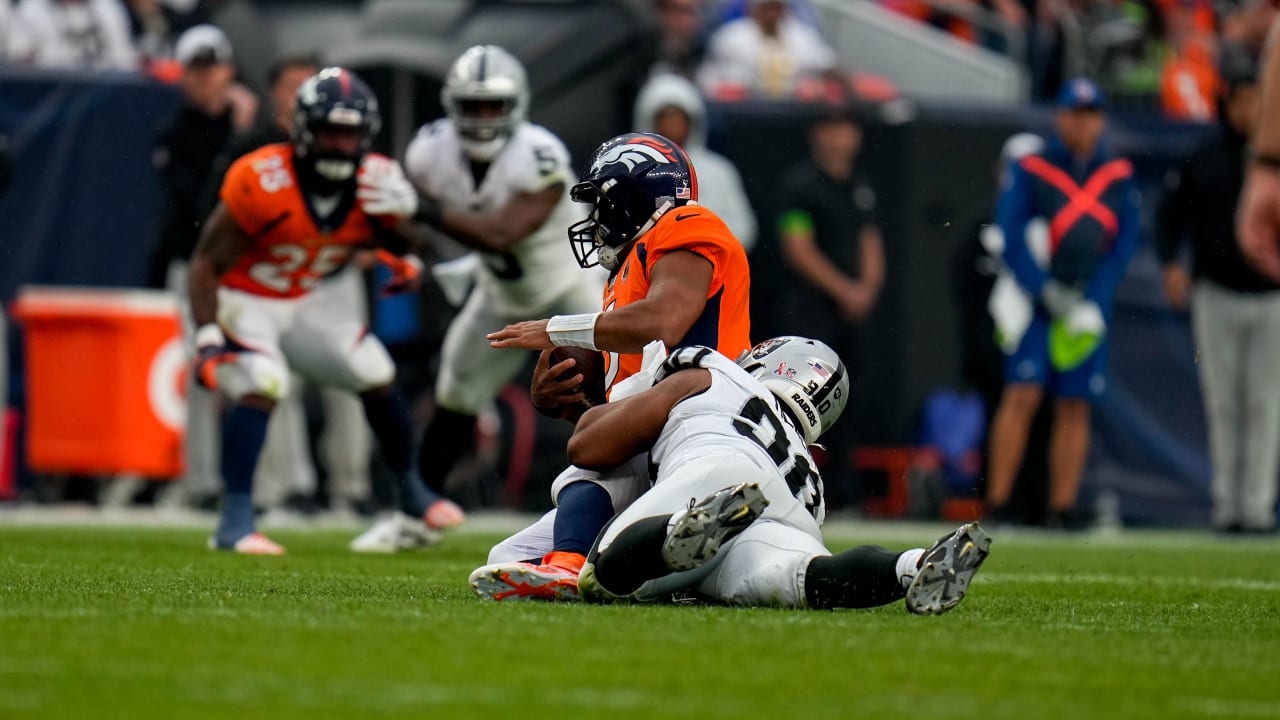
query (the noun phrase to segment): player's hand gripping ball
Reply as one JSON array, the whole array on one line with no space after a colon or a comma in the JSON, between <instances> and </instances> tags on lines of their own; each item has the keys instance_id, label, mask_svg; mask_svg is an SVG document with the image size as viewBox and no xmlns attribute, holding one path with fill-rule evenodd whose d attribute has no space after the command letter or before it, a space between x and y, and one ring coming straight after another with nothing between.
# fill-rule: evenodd
<instances>
[{"instance_id":1,"label":"player's hand gripping ball","mask_svg":"<svg viewBox=\"0 0 1280 720\"><path fill-rule=\"evenodd\" d=\"M565 346L553 348L548 362L552 366L571 358L576 364L557 379L562 381L580 373L584 378L576 390L584 393L584 400L574 406L567 406L565 416L575 419L589 408L606 403L604 381L604 358L601 352L577 347Z\"/></svg>"}]
</instances>

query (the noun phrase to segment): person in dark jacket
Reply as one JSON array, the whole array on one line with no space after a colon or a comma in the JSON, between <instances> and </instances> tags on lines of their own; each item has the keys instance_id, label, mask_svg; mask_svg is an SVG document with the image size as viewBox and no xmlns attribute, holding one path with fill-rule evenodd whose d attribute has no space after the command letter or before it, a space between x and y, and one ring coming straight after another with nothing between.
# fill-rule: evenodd
<instances>
[{"instance_id":1,"label":"person in dark jacket","mask_svg":"<svg viewBox=\"0 0 1280 720\"><path fill-rule=\"evenodd\" d=\"M184 102L168 125L159 132L153 149L152 162L161 175L165 204L158 238L149 257L147 279L149 287L163 288L168 285L170 265L175 262L185 263L193 251L202 218L201 195L215 158L223 151L235 132L247 130L256 109L256 100L244 97L243 89L236 88L231 44L224 33L213 25L201 25L184 32L176 45L175 58L184 66L180 83Z\"/></svg>"},{"instance_id":2,"label":"person in dark jacket","mask_svg":"<svg viewBox=\"0 0 1280 720\"><path fill-rule=\"evenodd\" d=\"M1222 100L1221 133L1194 152L1169 179L1167 192L1159 213L1158 250L1164 269L1164 290L1170 305L1181 310L1190 304L1213 463L1213 527L1224 532L1269 532L1274 529L1278 472L1280 468L1280 376L1274 371L1280 361L1280 285L1257 272L1245 259L1237 242L1234 223L1244 176L1248 143L1256 126L1258 95L1255 66L1248 55L1224 53L1221 68L1227 88ZM1191 271L1184 266L1182 252L1189 243L1191 250Z\"/></svg>"}]
</instances>

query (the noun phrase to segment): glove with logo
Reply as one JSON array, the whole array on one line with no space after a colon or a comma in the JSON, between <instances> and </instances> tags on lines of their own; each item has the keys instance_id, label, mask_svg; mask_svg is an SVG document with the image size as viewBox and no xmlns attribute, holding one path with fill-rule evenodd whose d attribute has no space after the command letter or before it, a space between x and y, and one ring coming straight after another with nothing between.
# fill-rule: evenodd
<instances>
[{"instance_id":1,"label":"glove with logo","mask_svg":"<svg viewBox=\"0 0 1280 720\"><path fill-rule=\"evenodd\" d=\"M418 211L419 200L417 192L402 170L398 162L389 158L372 155L365 157L357 177L357 196L362 210L367 214L373 216L389 216L401 219L411 219Z\"/></svg>"}]
</instances>

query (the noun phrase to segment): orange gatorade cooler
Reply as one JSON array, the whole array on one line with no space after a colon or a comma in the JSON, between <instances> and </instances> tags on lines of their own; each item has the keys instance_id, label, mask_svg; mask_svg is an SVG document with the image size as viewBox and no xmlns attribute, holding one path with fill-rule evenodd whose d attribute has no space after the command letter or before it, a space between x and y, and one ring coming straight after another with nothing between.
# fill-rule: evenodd
<instances>
[{"instance_id":1,"label":"orange gatorade cooler","mask_svg":"<svg viewBox=\"0 0 1280 720\"><path fill-rule=\"evenodd\" d=\"M133 473L156 478L176 477L183 471L183 438L185 430L185 375L189 362L182 338L177 297L169 292L39 287L23 287L14 303L13 314L24 326L27 392L27 461L36 472L99 474Z\"/></svg>"}]
</instances>

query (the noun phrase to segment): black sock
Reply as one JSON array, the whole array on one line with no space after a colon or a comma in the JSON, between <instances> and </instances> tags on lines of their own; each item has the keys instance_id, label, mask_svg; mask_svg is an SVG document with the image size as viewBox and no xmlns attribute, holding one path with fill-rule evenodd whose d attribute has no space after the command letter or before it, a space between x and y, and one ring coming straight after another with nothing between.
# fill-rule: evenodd
<instances>
[{"instance_id":1,"label":"black sock","mask_svg":"<svg viewBox=\"0 0 1280 720\"><path fill-rule=\"evenodd\" d=\"M397 391L383 392L376 391L361 395L365 416L379 444L381 453L389 469L399 477L407 472L411 464L412 450L412 425L406 404Z\"/></svg>"},{"instance_id":2,"label":"black sock","mask_svg":"<svg viewBox=\"0 0 1280 720\"><path fill-rule=\"evenodd\" d=\"M378 441L381 454L388 468L399 481L401 511L421 519L427 507L439 497L428 491L419 479L411 475L412 453L412 424L407 405L399 393L393 390L389 392L376 391L360 395L367 421Z\"/></svg>"},{"instance_id":3,"label":"black sock","mask_svg":"<svg viewBox=\"0 0 1280 720\"><path fill-rule=\"evenodd\" d=\"M424 430L419 447L418 466L420 475L428 488L439 493L443 492L447 476L460 458L470 450L473 444L476 417L451 411L438 406L434 415Z\"/></svg>"},{"instance_id":4,"label":"black sock","mask_svg":"<svg viewBox=\"0 0 1280 720\"><path fill-rule=\"evenodd\" d=\"M671 515L663 515L641 519L618 534L604 552L598 553L593 559L596 579L604 589L616 595L628 595L634 592L647 581L670 574L661 556L661 548L667 536L667 528Z\"/></svg>"},{"instance_id":5,"label":"black sock","mask_svg":"<svg viewBox=\"0 0 1280 720\"><path fill-rule=\"evenodd\" d=\"M815 558L806 570L805 590L808 604L813 609L866 608L884 605L905 598L905 591L897 573L897 560L901 553L889 551L878 546L861 546L833 556Z\"/></svg>"},{"instance_id":6,"label":"black sock","mask_svg":"<svg viewBox=\"0 0 1280 720\"><path fill-rule=\"evenodd\" d=\"M553 530L553 551L571 552L586 555L594 544L596 537L614 515L612 500L604 488L592 482L584 481L570 484L561 491L558 497L558 507Z\"/></svg>"}]
</instances>

